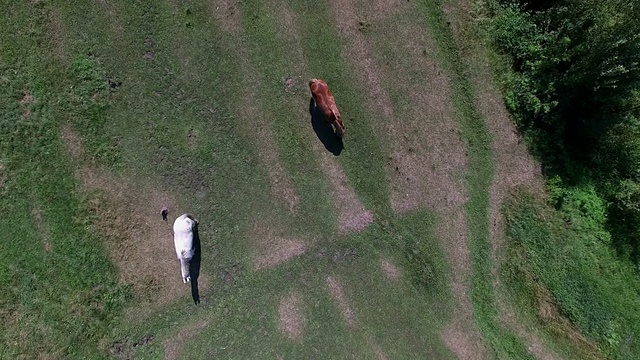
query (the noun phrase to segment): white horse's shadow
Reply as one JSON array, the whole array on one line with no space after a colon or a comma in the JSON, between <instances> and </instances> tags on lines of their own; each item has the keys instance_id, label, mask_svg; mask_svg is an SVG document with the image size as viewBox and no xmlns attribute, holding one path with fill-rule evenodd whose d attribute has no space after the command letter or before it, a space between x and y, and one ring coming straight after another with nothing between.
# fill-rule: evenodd
<instances>
[{"instance_id":1,"label":"white horse's shadow","mask_svg":"<svg viewBox=\"0 0 640 360\"><path fill-rule=\"evenodd\" d=\"M191 277L191 290L192 298L195 305L199 304L200 300L198 285L198 279L200 271L201 261L201 246L198 229L198 224L196 224L193 229L193 235L194 255L189 263L189 269Z\"/></svg>"}]
</instances>

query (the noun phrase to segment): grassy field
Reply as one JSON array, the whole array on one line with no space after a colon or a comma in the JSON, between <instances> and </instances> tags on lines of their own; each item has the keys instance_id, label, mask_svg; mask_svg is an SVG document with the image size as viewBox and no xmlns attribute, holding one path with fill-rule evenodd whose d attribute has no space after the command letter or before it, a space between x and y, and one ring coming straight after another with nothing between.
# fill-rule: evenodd
<instances>
[{"instance_id":1,"label":"grassy field","mask_svg":"<svg viewBox=\"0 0 640 360\"><path fill-rule=\"evenodd\" d=\"M509 189L502 189L497 201L491 194L502 169L496 162L509 150L500 150L487 113L479 106L485 93L474 76L478 60L468 50L474 40L461 37L455 22L468 20L459 2L238 0L150 2L62 1L2 2L0 37L0 205L6 216L0 224L0 321L0 358L254 358L511 359L544 357L546 346L572 348L549 341L551 330L525 319L545 341L534 352L531 337L504 320L499 302L524 302L497 292L492 217ZM169 222L185 211L199 219L202 256L199 290L201 303L194 306L188 286L181 283L169 226L159 216L163 205L169 208ZM339 157L327 152L309 112L308 79L325 78L337 99L347 131Z\"/></svg>"}]
</instances>

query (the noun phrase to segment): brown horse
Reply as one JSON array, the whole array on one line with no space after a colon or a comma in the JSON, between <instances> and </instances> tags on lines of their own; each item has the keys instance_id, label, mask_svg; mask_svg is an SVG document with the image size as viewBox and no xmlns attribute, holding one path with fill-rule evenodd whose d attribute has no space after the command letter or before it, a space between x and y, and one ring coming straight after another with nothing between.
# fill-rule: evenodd
<instances>
[{"instance_id":1,"label":"brown horse","mask_svg":"<svg viewBox=\"0 0 640 360\"><path fill-rule=\"evenodd\" d=\"M319 107L323 113L326 121L334 126L337 135L341 138L344 136L345 128L341 119L341 116L336 104L334 97L330 91L326 82L318 79L311 79L309 82L309 86L314 100L317 107Z\"/></svg>"}]
</instances>

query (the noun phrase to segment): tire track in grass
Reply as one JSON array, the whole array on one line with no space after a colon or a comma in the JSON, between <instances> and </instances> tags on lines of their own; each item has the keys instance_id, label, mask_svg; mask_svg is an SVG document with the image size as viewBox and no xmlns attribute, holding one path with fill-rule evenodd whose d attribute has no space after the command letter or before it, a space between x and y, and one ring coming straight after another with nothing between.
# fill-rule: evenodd
<instances>
[{"instance_id":1,"label":"tire track in grass","mask_svg":"<svg viewBox=\"0 0 640 360\"><path fill-rule=\"evenodd\" d=\"M493 285L496 292L496 304L499 310L500 320L513 330L527 342L527 350L538 359L547 360L557 359L558 355L546 348L541 338L533 331L520 324L515 311L500 292L503 291L499 276L499 269L502 262L502 251L505 239L505 226L501 211L502 205L506 198L517 187L524 186L538 193L543 191L541 168L528 153L503 103L502 96L495 87L487 55L484 49L467 37L471 31L469 27L472 22L469 9L472 5L465 0L455 0L445 3L443 10L449 22L459 47L464 49L464 57L470 65L471 80L476 94L475 105L486 122L492 138L491 149L494 158L495 174L489 193L490 213L490 230Z\"/></svg>"},{"instance_id":2,"label":"tire track in grass","mask_svg":"<svg viewBox=\"0 0 640 360\"><path fill-rule=\"evenodd\" d=\"M472 305L469 296L468 276L471 272L470 255L467 243L467 228L464 205L466 200L464 185L458 180L466 165L465 145L460 139L457 121L449 115L454 112L449 99L450 94L448 82L436 62L425 57L424 51L432 51L436 46L423 29L414 24L401 21L394 22L395 29L399 34L400 39L389 38L378 41L388 44L387 52L391 54L388 65L376 64L375 40L369 39L360 27L364 19L373 19L375 11L364 4L335 0L332 4L333 15L347 45L344 50L345 57L349 58L366 89L373 111L384 116L381 127L394 146L387 171L392 186L391 199L393 210L401 214L423 207L428 207L438 212L442 219L436 228L436 234L447 253L453 268L451 287L458 303L458 310L452 322L442 335L442 340L459 358L468 359L486 357L482 337L472 325L473 321ZM395 102L382 85L388 84L401 94ZM397 19L410 18L409 12L415 10L408 6L407 11L397 13ZM420 78L420 82L415 82L414 77Z\"/></svg>"},{"instance_id":3,"label":"tire track in grass","mask_svg":"<svg viewBox=\"0 0 640 360\"><path fill-rule=\"evenodd\" d=\"M531 358L523 342L499 322L494 290L492 283L492 257L490 224L491 216L490 198L492 182L496 174L494 166L495 159L491 149L492 140L488 125L476 105L476 96L470 80L469 67L464 61L460 61L460 51L456 46L455 38L451 28L451 22L447 21L443 9L443 1L434 2L424 0L419 3L420 12L439 42L439 55L443 60L455 89L453 96L456 111L460 120L462 135L469 148L469 170L465 176L470 197L466 207L469 225L468 230L470 239L472 279L471 296L475 322L482 332L493 356L500 358Z\"/></svg>"}]
</instances>

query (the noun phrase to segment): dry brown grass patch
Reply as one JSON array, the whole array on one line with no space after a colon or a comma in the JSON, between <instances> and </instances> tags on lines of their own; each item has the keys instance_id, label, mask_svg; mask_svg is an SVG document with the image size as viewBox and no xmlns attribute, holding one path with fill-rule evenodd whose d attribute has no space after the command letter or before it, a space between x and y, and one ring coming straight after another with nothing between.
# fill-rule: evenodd
<instances>
[{"instance_id":1,"label":"dry brown grass patch","mask_svg":"<svg viewBox=\"0 0 640 360\"><path fill-rule=\"evenodd\" d=\"M111 1L103 0L98 0L98 5L107 16L110 21L111 30L114 35L115 40L122 40L124 33L124 26L121 20L121 12L119 8Z\"/></svg>"},{"instance_id":2,"label":"dry brown grass patch","mask_svg":"<svg viewBox=\"0 0 640 360\"><path fill-rule=\"evenodd\" d=\"M243 84L244 93L238 111L241 117L240 122L246 135L256 144L257 154L268 172L273 196L284 204L290 212L295 212L298 207L300 200L295 191L293 181L280 160L276 136L270 126L276 121L260 109L260 97L255 86L258 76L257 71L249 61L248 49L241 45L237 50L242 53L241 67L244 75Z\"/></svg>"},{"instance_id":3,"label":"dry brown grass patch","mask_svg":"<svg viewBox=\"0 0 640 360\"><path fill-rule=\"evenodd\" d=\"M460 360L471 360L486 359L487 357L486 350L482 344L482 340L477 333L471 332L470 333L469 328L474 321L472 317L466 316L465 317L457 316L444 330L441 335L441 339L445 344L456 356Z\"/></svg>"},{"instance_id":4,"label":"dry brown grass patch","mask_svg":"<svg viewBox=\"0 0 640 360\"><path fill-rule=\"evenodd\" d=\"M326 279L327 286L330 294L336 305L340 311L342 316L347 323L350 328L355 329L357 326L357 322L354 311L351 308L347 302L342 286L338 280L332 276L328 276Z\"/></svg>"},{"instance_id":5,"label":"dry brown grass patch","mask_svg":"<svg viewBox=\"0 0 640 360\"><path fill-rule=\"evenodd\" d=\"M214 0L212 4L213 6L213 14L220 24L221 28L226 31L232 33L237 33L241 31L241 15L239 5L239 0Z\"/></svg>"},{"instance_id":6,"label":"dry brown grass patch","mask_svg":"<svg viewBox=\"0 0 640 360\"><path fill-rule=\"evenodd\" d=\"M375 355L378 360L387 360L388 358L381 346L374 342L372 338L369 338L368 341L371 348L372 348Z\"/></svg>"},{"instance_id":7,"label":"dry brown grass patch","mask_svg":"<svg viewBox=\"0 0 640 360\"><path fill-rule=\"evenodd\" d=\"M597 345L585 338L574 324L562 315L550 292L545 288L537 284L533 286L539 318L548 324L551 325L552 329L560 335L565 337L573 344L575 349L580 349L580 354L589 359L602 359Z\"/></svg>"},{"instance_id":8,"label":"dry brown grass patch","mask_svg":"<svg viewBox=\"0 0 640 360\"><path fill-rule=\"evenodd\" d=\"M457 121L451 117L453 110L449 96L449 85L446 77L436 62L423 54L424 49L436 48L435 44L423 28L402 22L397 25L402 42L392 44L395 53L406 54L406 60L401 64L377 63L373 54L374 40L356 29L353 19L364 16L374 18L371 7L358 8L350 1L333 0L332 11L342 36L348 45L345 51L363 84L373 112L382 116L380 136L390 138L391 154L385 167L390 181L392 207L398 213L403 213L426 206L436 208L463 203L466 199L462 193L459 178L466 165L465 146L460 137ZM387 91L382 86L385 80L406 96L411 106L395 110ZM411 11L409 6L403 11Z\"/></svg>"},{"instance_id":9,"label":"dry brown grass patch","mask_svg":"<svg viewBox=\"0 0 640 360\"><path fill-rule=\"evenodd\" d=\"M43 247L46 252L51 252L51 239L49 227L46 223L42 217L42 213L39 205L37 205L33 208L31 213L38 232L39 233L43 243Z\"/></svg>"},{"instance_id":10,"label":"dry brown grass patch","mask_svg":"<svg viewBox=\"0 0 640 360\"><path fill-rule=\"evenodd\" d=\"M384 259L381 259L380 264L382 271L386 278L390 279L391 280L396 280L400 278L401 277L401 273L399 269L392 263L388 260Z\"/></svg>"},{"instance_id":11,"label":"dry brown grass patch","mask_svg":"<svg viewBox=\"0 0 640 360\"><path fill-rule=\"evenodd\" d=\"M77 160L81 160L85 154L84 149L83 142L79 135L75 132L69 124L63 124L61 128L61 137L66 148L69 153L73 158Z\"/></svg>"},{"instance_id":12,"label":"dry brown grass patch","mask_svg":"<svg viewBox=\"0 0 640 360\"><path fill-rule=\"evenodd\" d=\"M263 223L256 223L249 231L248 237L249 241L252 246L253 260L253 264L254 270L260 270L270 268L287 261L304 253L307 247L307 243L303 240L290 238L285 236L283 231L275 229Z\"/></svg>"},{"instance_id":13,"label":"dry brown grass patch","mask_svg":"<svg viewBox=\"0 0 640 360\"><path fill-rule=\"evenodd\" d=\"M163 344L164 350L165 360L174 360L179 359L186 343L209 325L211 321L209 318L188 324L179 329L177 333L172 337L164 340Z\"/></svg>"},{"instance_id":14,"label":"dry brown grass patch","mask_svg":"<svg viewBox=\"0 0 640 360\"><path fill-rule=\"evenodd\" d=\"M68 61L67 47L64 40L66 38L63 20L62 15L59 9L55 8L51 8L49 15L49 21L47 25L48 33L49 38L51 39L51 43L54 57L58 60L66 64Z\"/></svg>"},{"instance_id":15,"label":"dry brown grass patch","mask_svg":"<svg viewBox=\"0 0 640 360\"><path fill-rule=\"evenodd\" d=\"M316 140L313 147L316 153L320 158L322 169L331 185L333 201L334 205L338 211L338 229L340 233L345 234L362 231L373 221L373 214L364 208L353 188L347 183L347 179L342 168L334 157L322 149Z\"/></svg>"},{"instance_id":16,"label":"dry brown grass patch","mask_svg":"<svg viewBox=\"0 0 640 360\"><path fill-rule=\"evenodd\" d=\"M467 0L451 0L442 8L461 51L470 66L471 81L478 95L475 104L484 118L493 140L491 147L495 174L489 191L490 215L490 239L494 266L492 270L494 288L498 295L497 304L501 321L514 330L527 344L529 352L540 359L557 359L557 355L545 347L543 342L535 332L521 325L514 311L500 293L501 287L498 271L499 265L502 261L505 226L501 211L504 200L515 188L523 186L541 195L543 194L542 178L540 167L529 154L505 108L503 98L493 82L492 73L485 51L479 44L468 39L474 32L471 11L473 4ZM547 306L542 306L543 312L549 310ZM541 317L548 316L542 313Z\"/></svg>"},{"instance_id":17,"label":"dry brown grass patch","mask_svg":"<svg viewBox=\"0 0 640 360\"><path fill-rule=\"evenodd\" d=\"M338 231L344 234L361 231L373 221L373 214L364 208L352 187L348 185L344 172L336 159L327 152L310 130L311 126L307 125L303 132L308 134L307 139L312 146L313 151L319 158L321 166L327 180L331 183L333 202L338 212ZM278 15L284 20L279 23L279 36L290 48L297 49L291 52L292 63L296 64L293 69L295 73L302 74L307 73L304 56L300 50L302 46L298 28L298 20L296 14L283 2L278 9ZM296 94L296 103L310 99L310 93L306 85L307 78L298 82L305 85L300 94ZM301 106L298 116L302 119L308 119L309 115Z\"/></svg>"},{"instance_id":18,"label":"dry brown grass patch","mask_svg":"<svg viewBox=\"0 0 640 360\"><path fill-rule=\"evenodd\" d=\"M89 206L95 216L92 228L105 237L110 256L118 267L120 281L132 285L136 295L140 302L140 306L132 309L129 315L138 318L143 318L154 310L190 293L189 288L181 282L179 262L176 258L171 229L172 220L184 212L178 205L177 201L158 185L152 183L133 182L125 176L113 173L99 166L90 164L83 157L82 139L76 134L70 126L63 126L61 136L68 150L78 163L75 175L88 197ZM169 208L169 222L163 222L159 211L165 206ZM207 278L201 274L199 282L201 292L207 286Z\"/></svg>"},{"instance_id":19,"label":"dry brown grass patch","mask_svg":"<svg viewBox=\"0 0 640 360\"><path fill-rule=\"evenodd\" d=\"M293 340L297 340L301 337L305 321L301 311L302 301L301 297L297 292L292 292L281 299L278 310L279 318L279 329L289 338Z\"/></svg>"}]
</instances>

